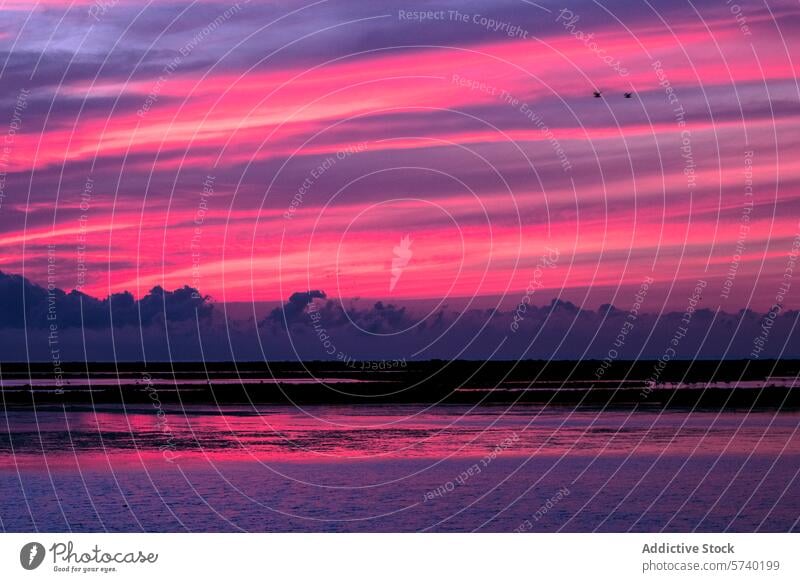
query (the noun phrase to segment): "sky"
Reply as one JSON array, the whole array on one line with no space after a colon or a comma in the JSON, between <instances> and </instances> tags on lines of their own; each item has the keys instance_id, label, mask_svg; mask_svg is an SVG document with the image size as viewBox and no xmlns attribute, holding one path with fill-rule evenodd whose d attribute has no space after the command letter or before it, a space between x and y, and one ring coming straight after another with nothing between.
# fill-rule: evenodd
<instances>
[{"instance_id":1,"label":"sky","mask_svg":"<svg viewBox=\"0 0 800 582\"><path fill-rule=\"evenodd\" d=\"M514 1L420 2L225 2L0 0L0 272L99 299L129 291L132 301L147 299L152 289L190 289L218 305L258 303L256 323L296 293L319 291L318 301L334 301L344 313L353 302L422 306L421 322L445 306L487 309L569 302L581 309L630 308L644 281L652 281L645 311L682 313L702 281L704 308L729 312L800 308L800 295L789 291L800 233L798 205L800 87L791 57L798 53L799 5L791 1L733 2Z\"/></svg>"}]
</instances>

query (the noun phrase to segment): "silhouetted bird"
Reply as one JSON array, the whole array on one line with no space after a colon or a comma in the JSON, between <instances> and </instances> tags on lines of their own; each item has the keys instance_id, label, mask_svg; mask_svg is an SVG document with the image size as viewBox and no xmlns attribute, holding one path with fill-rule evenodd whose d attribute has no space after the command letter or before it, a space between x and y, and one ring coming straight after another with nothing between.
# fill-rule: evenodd
<instances>
[{"instance_id":1,"label":"silhouetted bird","mask_svg":"<svg viewBox=\"0 0 800 582\"><path fill-rule=\"evenodd\" d=\"M593 94L594 98L600 98L601 96L601 92L599 91L593 91Z\"/></svg>"},{"instance_id":2,"label":"silhouetted bird","mask_svg":"<svg viewBox=\"0 0 800 582\"><path fill-rule=\"evenodd\" d=\"M624 92L624 96L627 100L628 99L632 98L632 93L630 92L626 92L625 94Z\"/></svg>"}]
</instances>

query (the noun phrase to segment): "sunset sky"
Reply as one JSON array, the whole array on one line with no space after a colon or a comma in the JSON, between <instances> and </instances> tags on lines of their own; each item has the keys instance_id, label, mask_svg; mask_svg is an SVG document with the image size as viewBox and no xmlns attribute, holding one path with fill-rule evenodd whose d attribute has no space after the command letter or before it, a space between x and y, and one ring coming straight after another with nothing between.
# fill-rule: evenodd
<instances>
[{"instance_id":1,"label":"sunset sky","mask_svg":"<svg viewBox=\"0 0 800 582\"><path fill-rule=\"evenodd\" d=\"M768 309L782 280L799 231L800 92L790 55L800 54L798 2L742 3L742 13L723 1L675 2L445 2L425 3L333 1L309 2L91 2L0 0L0 270L46 285L49 270L57 286L101 297L127 289L139 298L157 284L169 289L189 285L221 302L284 301L297 290L321 289L330 297L434 301L472 297L518 303L544 254L559 256L539 279L541 304L561 296L582 305L628 304L646 276L656 280L653 309L680 309L699 278L708 282L708 307ZM408 236L404 259L394 249ZM800 308L796 295L786 297L786 306Z\"/></svg>"}]
</instances>

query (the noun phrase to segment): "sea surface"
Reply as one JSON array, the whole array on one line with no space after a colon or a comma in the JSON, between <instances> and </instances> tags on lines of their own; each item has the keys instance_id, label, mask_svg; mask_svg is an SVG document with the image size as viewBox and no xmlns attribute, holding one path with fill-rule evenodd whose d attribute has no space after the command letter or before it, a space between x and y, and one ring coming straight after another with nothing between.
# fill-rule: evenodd
<instances>
[{"instance_id":1,"label":"sea surface","mask_svg":"<svg viewBox=\"0 0 800 582\"><path fill-rule=\"evenodd\" d=\"M795 412L607 410L532 406L453 406L369 405L347 406L167 406L156 402L152 405L0 409L0 529L7 531L89 532L276 531L549 531L643 531L800 531L800 414Z\"/></svg>"}]
</instances>

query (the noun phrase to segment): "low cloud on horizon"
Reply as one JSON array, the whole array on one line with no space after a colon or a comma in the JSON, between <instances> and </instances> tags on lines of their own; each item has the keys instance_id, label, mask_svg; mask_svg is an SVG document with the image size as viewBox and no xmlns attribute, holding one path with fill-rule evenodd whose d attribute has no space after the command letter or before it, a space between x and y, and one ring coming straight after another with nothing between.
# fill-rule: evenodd
<instances>
[{"instance_id":1,"label":"low cloud on horizon","mask_svg":"<svg viewBox=\"0 0 800 582\"><path fill-rule=\"evenodd\" d=\"M797 331L799 311L789 310L760 313L748 310L731 313L703 308L701 296L691 310L660 313L636 313L606 304L592 311L558 298L544 305L522 304L515 309L469 309L460 311L441 306L427 313L393 302L352 300L348 303L330 298L321 290L298 291L262 318L236 319L225 317L224 310L189 286L170 291L156 287L138 300L127 292L100 299L75 291L49 290L22 277L0 272L0 336L2 361L50 361L54 346L61 361L222 360L260 360L467 359L582 359L789 358L800 357L800 335ZM20 341L20 329L25 327L25 341Z\"/></svg>"}]
</instances>

